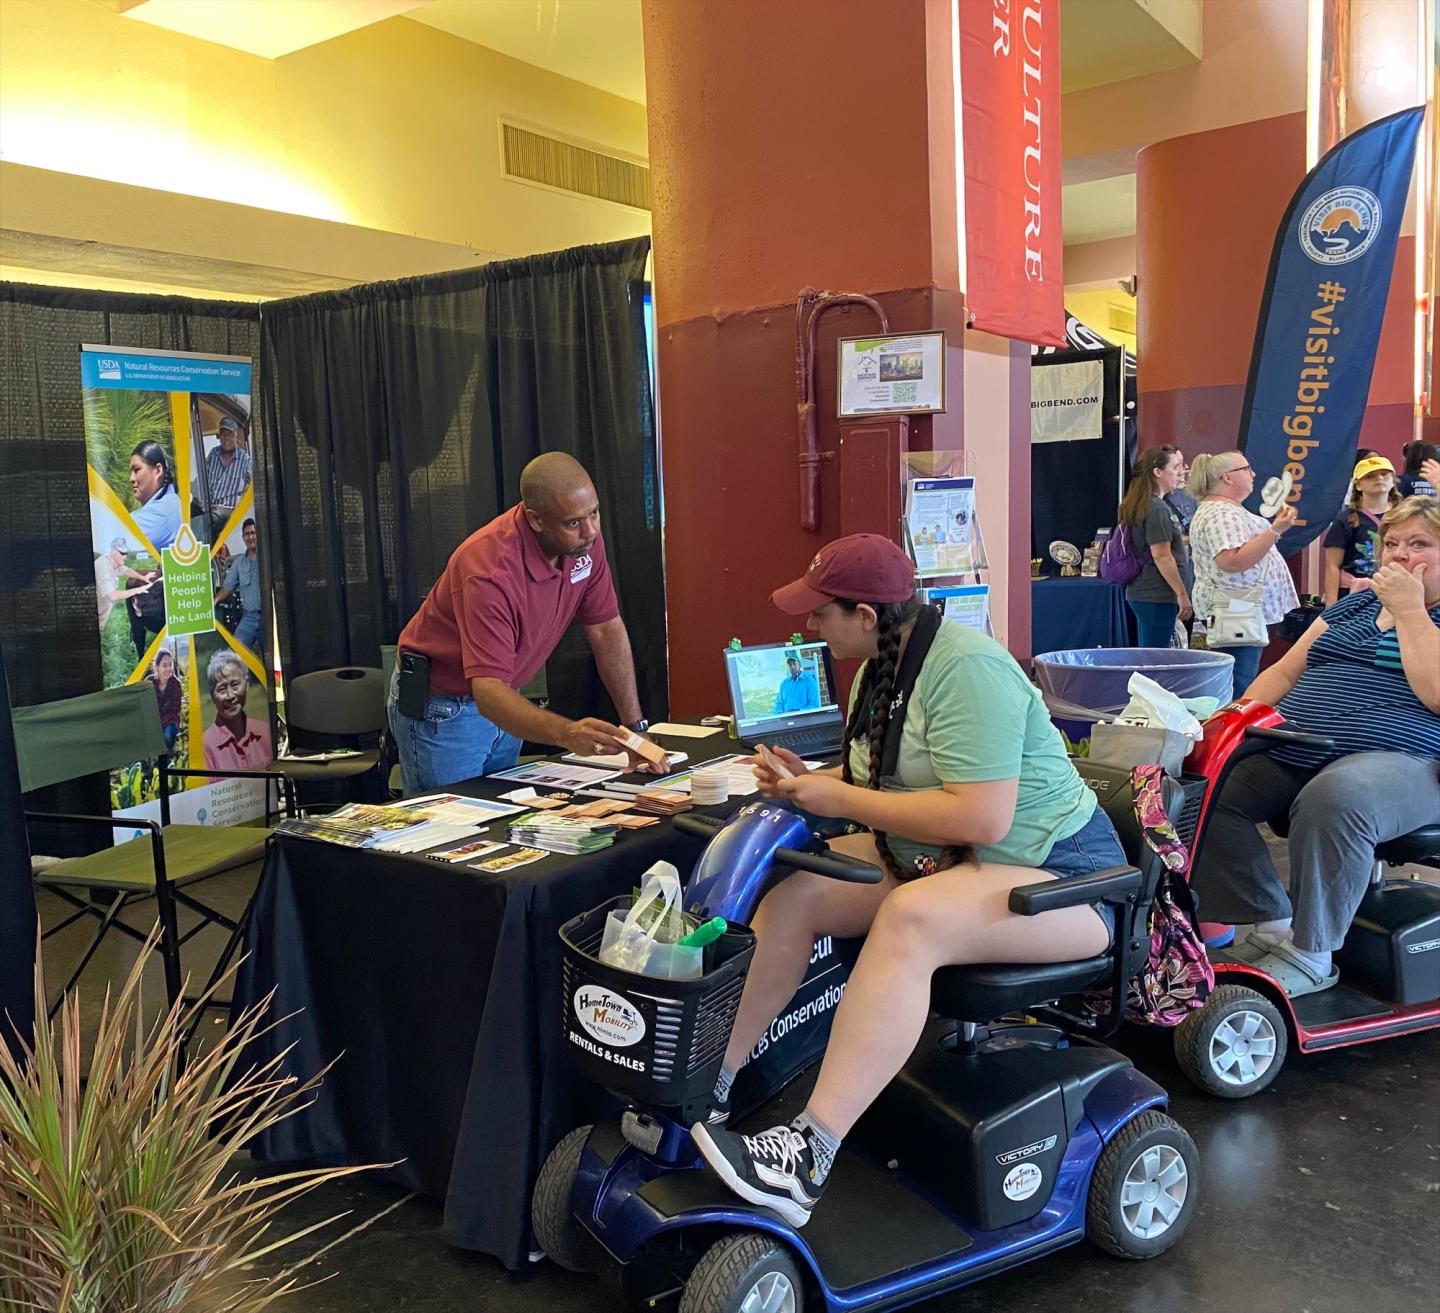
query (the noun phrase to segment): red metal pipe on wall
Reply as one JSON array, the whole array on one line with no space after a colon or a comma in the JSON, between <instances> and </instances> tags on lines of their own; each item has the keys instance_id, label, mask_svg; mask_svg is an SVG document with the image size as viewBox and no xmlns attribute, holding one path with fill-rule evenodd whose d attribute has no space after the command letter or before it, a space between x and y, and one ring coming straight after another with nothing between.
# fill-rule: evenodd
<instances>
[{"instance_id":1,"label":"red metal pipe on wall","mask_svg":"<svg viewBox=\"0 0 1440 1313\"><path fill-rule=\"evenodd\" d=\"M873 298L864 294L823 292L808 286L799 293L796 303L796 381L799 442L800 496L800 528L812 533L819 528L819 467L822 462L833 458L833 453L822 453L819 449L815 393L815 347L818 322L823 313L837 305L855 303L867 305L879 320L881 333L889 332L888 317L883 307Z\"/></svg>"}]
</instances>

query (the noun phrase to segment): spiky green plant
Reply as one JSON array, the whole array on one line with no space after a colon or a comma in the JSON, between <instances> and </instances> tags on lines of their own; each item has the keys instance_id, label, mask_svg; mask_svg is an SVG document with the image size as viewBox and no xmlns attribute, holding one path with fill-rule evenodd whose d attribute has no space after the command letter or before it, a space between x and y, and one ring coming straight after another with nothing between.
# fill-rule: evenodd
<instances>
[{"instance_id":1,"label":"spiky green plant","mask_svg":"<svg viewBox=\"0 0 1440 1313\"><path fill-rule=\"evenodd\" d=\"M137 504L130 488L129 473L131 454L140 442L150 440L160 443L170 461L175 459L173 429L167 394L161 392L91 388L84 392L84 422L89 462L116 493L127 508L134 509Z\"/></svg>"},{"instance_id":2,"label":"spiky green plant","mask_svg":"<svg viewBox=\"0 0 1440 1313\"><path fill-rule=\"evenodd\" d=\"M182 1041L196 1012L178 1004L147 1028L143 1020L142 973L154 935L116 997L106 996L88 1070L83 1072L78 994L68 995L54 1027L38 1023L33 1047L16 1057L0 1043L0 1308L70 1313L254 1313L301 1286L287 1269L262 1278L245 1273L246 1266L333 1221L333 1217L277 1239L270 1235L277 1214L288 1202L335 1178L369 1169L365 1167L311 1169L244 1181L231 1165L235 1154L258 1135L307 1105L324 1072L303 1081L280 1072L289 1049L262 1065L241 1068L243 1050L262 1031L268 998L241 1015L214 1047L179 1070ZM44 979L36 966L36 1014L45 1014Z\"/></svg>"}]
</instances>

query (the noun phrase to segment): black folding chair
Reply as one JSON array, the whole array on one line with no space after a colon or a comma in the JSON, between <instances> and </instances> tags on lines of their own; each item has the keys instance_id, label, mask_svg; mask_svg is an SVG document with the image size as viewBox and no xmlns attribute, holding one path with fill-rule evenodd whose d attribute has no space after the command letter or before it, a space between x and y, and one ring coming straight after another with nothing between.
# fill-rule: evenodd
<instances>
[{"instance_id":1,"label":"black folding chair","mask_svg":"<svg viewBox=\"0 0 1440 1313\"><path fill-rule=\"evenodd\" d=\"M35 706L14 708L12 715L23 792L148 760L159 760L160 822L131 817L25 811L27 821L51 822L94 830L134 831L132 838L88 855L65 859L34 875L35 883L77 909L42 936L46 939L87 915L99 919L97 933L47 1012L52 1017L112 928L143 943L147 936L119 919L126 907L149 897L155 898L168 1001L172 1006L184 993L179 949L200 930L212 922L228 930L231 938L202 995L218 980L239 942L244 926L194 897L188 887L209 877L261 858L270 830L262 826L179 825L171 822L170 783L176 777L272 779L278 781L287 813L294 814L293 786L274 771L196 770L171 767L154 691L147 682ZM201 920L182 935L177 928L177 903L199 914ZM92 891L106 891L109 901L94 902Z\"/></svg>"}]
</instances>

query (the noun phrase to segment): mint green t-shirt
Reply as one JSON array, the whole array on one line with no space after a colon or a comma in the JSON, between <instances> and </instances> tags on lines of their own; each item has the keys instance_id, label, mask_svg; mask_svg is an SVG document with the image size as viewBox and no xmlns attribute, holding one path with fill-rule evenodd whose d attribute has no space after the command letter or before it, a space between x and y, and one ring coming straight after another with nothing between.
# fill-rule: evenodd
<instances>
[{"instance_id":1,"label":"mint green t-shirt","mask_svg":"<svg viewBox=\"0 0 1440 1313\"><path fill-rule=\"evenodd\" d=\"M903 728L896 775L882 780L884 790L939 790L943 783L967 783L1019 778L1018 793L1012 828L998 844L975 846L982 861L1038 868L1056 841L1073 835L1090 820L1097 802L1069 760L1037 690L1006 650L990 637L953 622L941 623L919 674ZM917 855L936 856L940 850L891 832L888 843L901 866L908 868ZM869 781L869 743L863 727L849 748L853 782L864 787ZM862 681L858 675L851 691L851 708Z\"/></svg>"}]
</instances>

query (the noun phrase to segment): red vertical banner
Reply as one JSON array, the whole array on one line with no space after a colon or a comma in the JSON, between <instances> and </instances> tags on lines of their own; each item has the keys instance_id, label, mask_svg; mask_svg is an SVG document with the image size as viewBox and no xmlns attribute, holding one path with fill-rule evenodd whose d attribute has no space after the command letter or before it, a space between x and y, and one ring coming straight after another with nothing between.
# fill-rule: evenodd
<instances>
[{"instance_id":1,"label":"red vertical banner","mask_svg":"<svg viewBox=\"0 0 1440 1313\"><path fill-rule=\"evenodd\" d=\"M954 0L960 79L960 133L963 144L964 292L972 326L989 333L1042 345L1064 346L1063 244L1061 198L1060 83L1060 0Z\"/></svg>"}]
</instances>

